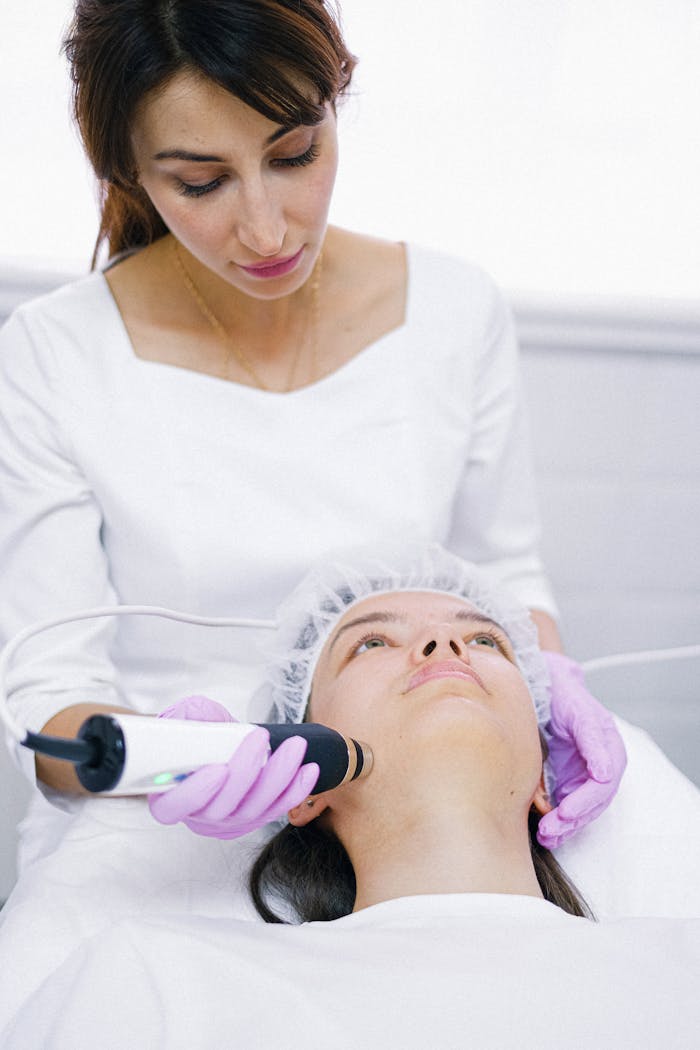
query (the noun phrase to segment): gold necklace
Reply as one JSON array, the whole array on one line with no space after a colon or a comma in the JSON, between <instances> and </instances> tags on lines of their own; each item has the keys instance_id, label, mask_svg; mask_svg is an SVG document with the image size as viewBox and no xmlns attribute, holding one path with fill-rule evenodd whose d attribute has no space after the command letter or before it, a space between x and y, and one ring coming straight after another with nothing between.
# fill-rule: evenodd
<instances>
[{"instance_id":1,"label":"gold necklace","mask_svg":"<svg viewBox=\"0 0 700 1050\"><path fill-rule=\"evenodd\" d=\"M232 351L239 364L257 387L270 392L270 387L264 383L255 370L251 362L241 349L231 338L223 325L206 302L186 268L181 256L179 242L173 237L173 252L176 266L189 293L202 315L219 337ZM312 343L311 352L311 383L317 375L318 334L320 315L320 303L319 292L322 269L323 255L321 251L314 267L311 284ZM292 359L284 391L291 390L303 346L306 342L306 338L299 342Z\"/></svg>"}]
</instances>

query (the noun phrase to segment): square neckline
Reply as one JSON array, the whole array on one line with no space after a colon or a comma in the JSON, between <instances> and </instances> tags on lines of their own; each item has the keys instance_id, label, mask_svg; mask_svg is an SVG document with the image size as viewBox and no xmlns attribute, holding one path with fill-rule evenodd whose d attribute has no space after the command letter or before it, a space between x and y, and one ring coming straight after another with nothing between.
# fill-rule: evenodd
<instances>
[{"instance_id":1,"label":"square neckline","mask_svg":"<svg viewBox=\"0 0 700 1050\"><path fill-rule=\"evenodd\" d=\"M403 319L401 323L362 348L332 371L309 384L289 391L268 390L216 376L184 366L142 358L137 353L118 304L106 277L106 270L99 271L98 275L119 329L120 341L128 357L135 367L162 369L168 374L213 384L224 389L246 392L242 396L257 396L265 398L290 398L314 391L325 384L333 383L336 377L344 377L356 362L364 362L368 356L373 356L375 349L386 342L402 335L410 325L413 313L412 301L413 271L415 261L413 248L409 243L401 241L405 260L405 302Z\"/></svg>"}]
</instances>

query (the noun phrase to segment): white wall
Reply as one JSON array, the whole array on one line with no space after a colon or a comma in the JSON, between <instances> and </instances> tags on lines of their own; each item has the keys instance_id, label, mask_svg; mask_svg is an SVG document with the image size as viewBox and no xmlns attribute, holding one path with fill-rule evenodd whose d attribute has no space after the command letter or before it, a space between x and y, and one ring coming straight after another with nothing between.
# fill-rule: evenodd
<instances>
[{"instance_id":1,"label":"white wall","mask_svg":"<svg viewBox=\"0 0 700 1050\"><path fill-rule=\"evenodd\" d=\"M482 262L507 287L515 291L695 298L700 284L700 138L695 131L700 100L700 6L696 0L415 0L341 0L348 43L360 57L355 92L341 116L342 163L332 219L351 227L442 247ZM57 47L72 6L69 0L35 0L29 5L7 4L3 16L3 62L0 66L4 162L0 167L0 256L39 256L50 265L86 265L95 232L93 194L67 115L67 75Z\"/></svg>"},{"instance_id":2,"label":"white wall","mask_svg":"<svg viewBox=\"0 0 700 1050\"><path fill-rule=\"evenodd\" d=\"M351 225L372 227L397 237L412 236L480 260L511 290L696 297L700 277L699 220L700 137L693 133L700 100L700 6L691 0L454 0L387 2L344 0L348 38L362 59L357 75L361 94L345 130L345 154L338 199L339 210Z\"/></svg>"},{"instance_id":3,"label":"white wall","mask_svg":"<svg viewBox=\"0 0 700 1050\"><path fill-rule=\"evenodd\" d=\"M88 268L96 227L96 213L93 183L69 118L69 80L65 62L59 55L60 43L73 5L65 0L35 0L31 3L4 3L2 13L2 61L0 65L0 81L3 161L0 165L0 257L39 261L53 269L64 268L69 271Z\"/></svg>"}]
</instances>

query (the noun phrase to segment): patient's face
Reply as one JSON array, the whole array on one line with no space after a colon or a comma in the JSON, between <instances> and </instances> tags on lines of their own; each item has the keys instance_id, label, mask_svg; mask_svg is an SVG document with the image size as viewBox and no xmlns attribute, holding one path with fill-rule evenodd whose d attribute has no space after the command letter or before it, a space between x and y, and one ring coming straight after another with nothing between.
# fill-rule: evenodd
<instances>
[{"instance_id":1,"label":"patient's face","mask_svg":"<svg viewBox=\"0 0 700 1050\"><path fill-rule=\"evenodd\" d=\"M310 708L311 718L371 744L377 761L403 750L413 739L447 751L461 741L468 747L494 751L491 760L526 764L527 776L541 772L541 751L534 708L525 682L517 666L509 639L498 625L488 621L471 605L451 595L420 592L398 592L366 598L343 617L325 645L314 676Z\"/></svg>"}]
</instances>

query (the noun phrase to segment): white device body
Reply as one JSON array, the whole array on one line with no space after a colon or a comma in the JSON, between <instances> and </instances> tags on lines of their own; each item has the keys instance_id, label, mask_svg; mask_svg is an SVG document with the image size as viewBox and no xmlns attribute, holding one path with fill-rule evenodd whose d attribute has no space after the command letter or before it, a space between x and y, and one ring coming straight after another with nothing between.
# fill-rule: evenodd
<instances>
[{"instance_id":1,"label":"white device body","mask_svg":"<svg viewBox=\"0 0 700 1050\"><path fill-rule=\"evenodd\" d=\"M231 758L246 737L258 727L252 724L235 722L208 722L159 718L147 716L113 713L108 717L122 728L125 746L125 763L119 782L112 790L98 793L104 796L142 795L167 791L183 778L201 766L212 763L225 763Z\"/></svg>"}]
</instances>

